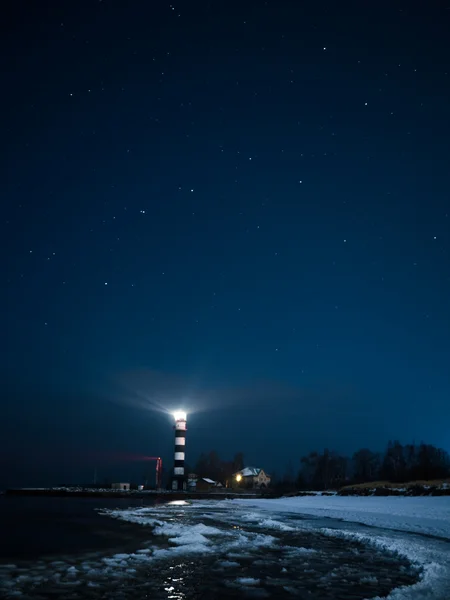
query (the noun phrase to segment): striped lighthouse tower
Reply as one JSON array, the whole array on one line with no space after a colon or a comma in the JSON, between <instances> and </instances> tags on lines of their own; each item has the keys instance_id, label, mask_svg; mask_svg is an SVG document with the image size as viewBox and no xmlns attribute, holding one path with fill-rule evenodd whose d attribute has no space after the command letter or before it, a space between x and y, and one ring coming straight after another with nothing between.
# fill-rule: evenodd
<instances>
[{"instance_id":1,"label":"striped lighthouse tower","mask_svg":"<svg viewBox=\"0 0 450 600\"><path fill-rule=\"evenodd\" d=\"M174 464L174 470L172 484L172 490L186 490L185 464L185 454L186 432L187 429L186 424L186 413L182 411L177 411L174 413L175 423L175 441Z\"/></svg>"}]
</instances>

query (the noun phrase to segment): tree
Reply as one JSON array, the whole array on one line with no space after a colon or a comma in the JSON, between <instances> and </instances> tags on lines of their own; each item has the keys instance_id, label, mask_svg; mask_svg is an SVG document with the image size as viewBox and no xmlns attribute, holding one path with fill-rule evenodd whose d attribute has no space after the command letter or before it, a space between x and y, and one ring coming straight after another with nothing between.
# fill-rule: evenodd
<instances>
[{"instance_id":1,"label":"tree","mask_svg":"<svg viewBox=\"0 0 450 600\"><path fill-rule=\"evenodd\" d=\"M292 461L290 458L286 466L286 469L284 477L284 480L290 484L294 484L294 473Z\"/></svg>"},{"instance_id":2,"label":"tree","mask_svg":"<svg viewBox=\"0 0 450 600\"><path fill-rule=\"evenodd\" d=\"M450 476L450 459L449 455L445 450L437 448L432 445L421 443L417 450L416 475L417 478L427 480L445 478Z\"/></svg>"},{"instance_id":3,"label":"tree","mask_svg":"<svg viewBox=\"0 0 450 600\"><path fill-rule=\"evenodd\" d=\"M450 457L446 451L429 444L422 443L418 446L414 444L410 444L403 446L397 441L389 441L382 463L380 473L380 478L393 482L402 482L418 480L428 480L445 478L450 476Z\"/></svg>"},{"instance_id":4,"label":"tree","mask_svg":"<svg viewBox=\"0 0 450 600\"><path fill-rule=\"evenodd\" d=\"M354 453L352 459L353 461L354 473L353 477L356 483L360 483L374 481L379 478L380 461L380 455L366 448L363 448Z\"/></svg>"},{"instance_id":5,"label":"tree","mask_svg":"<svg viewBox=\"0 0 450 600\"><path fill-rule=\"evenodd\" d=\"M243 452L236 453L232 461L225 461L221 460L217 452L213 450L208 453L209 454L203 453L201 454L195 466L195 473L200 477L207 477L223 483L231 481L232 475L243 468L244 464Z\"/></svg>"},{"instance_id":6,"label":"tree","mask_svg":"<svg viewBox=\"0 0 450 600\"><path fill-rule=\"evenodd\" d=\"M237 452L234 456L232 463L233 473L235 473L243 469L244 467L244 456L242 452Z\"/></svg>"},{"instance_id":7,"label":"tree","mask_svg":"<svg viewBox=\"0 0 450 600\"><path fill-rule=\"evenodd\" d=\"M222 464L218 454L216 451L213 450L208 453L208 459L209 477L215 480L220 480L222 473Z\"/></svg>"},{"instance_id":8,"label":"tree","mask_svg":"<svg viewBox=\"0 0 450 600\"><path fill-rule=\"evenodd\" d=\"M208 459L205 453L202 452L196 464L195 469L195 473L200 477L206 477L208 474Z\"/></svg>"},{"instance_id":9,"label":"tree","mask_svg":"<svg viewBox=\"0 0 450 600\"><path fill-rule=\"evenodd\" d=\"M319 457L318 453L315 451L308 454L308 455L301 458L301 466L302 464L301 473L303 478L306 483L312 488L316 479L316 474Z\"/></svg>"},{"instance_id":10,"label":"tree","mask_svg":"<svg viewBox=\"0 0 450 600\"><path fill-rule=\"evenodd\" d=\"M347 458L339 455L338 453L325 449L321 455L317 452L312 452L301 459L302 467L300 475L303 481L308 484L311 489L322 490L339 487L346 481L347 475L348 462Z\"/></svg>"},{"instance_id":11,"label":"tree","mask_svg":"<svg viewBox=\"0 0 450 600\"><path fill-rule=\"evenodd\" d=\"M380 475L383 480L394 482L404 482L407 478L406 461L404 455L404 449L401 443L397 440L393 442L389 440L388 446L384 455L383 461L381 466Z\"/></svg>"}]
</instances>

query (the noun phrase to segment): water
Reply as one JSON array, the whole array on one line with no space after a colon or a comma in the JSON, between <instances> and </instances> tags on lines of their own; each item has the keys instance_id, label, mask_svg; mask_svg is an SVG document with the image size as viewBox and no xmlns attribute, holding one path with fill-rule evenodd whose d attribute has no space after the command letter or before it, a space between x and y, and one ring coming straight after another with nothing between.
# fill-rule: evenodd
<instances>
[{"instance_id":1,"label":"water","mask_svg":"<svg viewBox=\"0 0 450 600\"><path fill-rule=\"evenodd\" d=\"M141 501L40 498L8 498L1 502L1 528L6 527L7 536L2 536L0 571L0 596L8 598L21 594L21 598L44 599L50 598L75 600L109 598L121 600L162 599L173 600L243 598L299 598L305 600L354 600L386 596L394 587L410 585L417 581L419 573L405 559L363 544L324 535L304 528L302 516L271 515L263 519L232 503L204 502L186 506L179 503L149 506Z\"/></svg>"},{"instance_id":2,"label":"water","mask_svg":"<svg viewBox=\"0 0 450 600\"><path fill-rule=\"evenodd\" d=\"M142 506L144 501L124 499L92 499L88 498L28 497L0 496L0 562L37 558L43 556L79 553L85 551L119 548L127 544L136 545L136 538L145 537L146 533L124 522L118 523L105 518L98 513L98 508L126 508L130 506ZM151 505L155 502L145 501L145 505Z\"/></svg>"}]
</instances>

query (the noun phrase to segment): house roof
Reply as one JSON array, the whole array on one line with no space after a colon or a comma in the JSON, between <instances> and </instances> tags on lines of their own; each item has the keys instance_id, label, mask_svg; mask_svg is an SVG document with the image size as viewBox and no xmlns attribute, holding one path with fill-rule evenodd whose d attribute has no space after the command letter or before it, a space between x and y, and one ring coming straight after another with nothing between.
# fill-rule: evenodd
<instances>
[{"instance_id":1,"label":"house roof","mask_svg":"<svg viewBox=\"0 0 450 600\"><path fill-rule=\"evenodd\" d=\"M239 471L235 474L239 474L243 477L257 476L261 472L261 468L250 467L246 467L240 471Z\"/></svg>"},{"instance_id":2,"label":"house roof","mask_svg":"<svg viewBox=\"0 0 450 600\"><path fill-rule=\"evenodd\" d=\"M215 484L217 483L213 480L205 477L206 478L202 478L202 480L210 484Z\"/></svg>"}]
</instances>

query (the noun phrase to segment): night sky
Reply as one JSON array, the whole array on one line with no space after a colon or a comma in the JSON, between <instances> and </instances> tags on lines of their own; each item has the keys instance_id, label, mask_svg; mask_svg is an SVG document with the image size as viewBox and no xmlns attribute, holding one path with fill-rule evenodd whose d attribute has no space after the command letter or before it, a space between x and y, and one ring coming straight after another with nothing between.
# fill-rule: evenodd
<instances>
[{"instance_id":1,"label":"night sky","mask_svg":"<svg viewBox=\"0 0 450 600\"><path fill-rule=\"evenodd\" d=\"M1 234L2 246L1 475L0 486L92 480L95 466L99 477L128 478L143 470L134 457L159 454L170 468L173 441L172 418L163 411L181 406L189 411L187 461L194 465L200 451L215 449L226 459L242 449L247 463L282 474L290 458L296 468L303 453L326 447L350 454L362 445L380 451L391 437L406 443L424 440L450 450L450 40L449 2L337 2L321 0L159 1L67 0L44 3L12 1L1 22Z\"/></svg>"}]
</instances>

